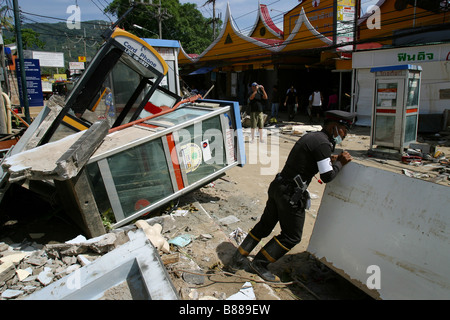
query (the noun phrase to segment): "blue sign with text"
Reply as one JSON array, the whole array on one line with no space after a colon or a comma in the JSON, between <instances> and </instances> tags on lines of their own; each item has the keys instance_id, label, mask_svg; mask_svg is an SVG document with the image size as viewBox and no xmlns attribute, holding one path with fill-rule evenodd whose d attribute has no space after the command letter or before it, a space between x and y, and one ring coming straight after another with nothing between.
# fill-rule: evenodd
<instances>
[{"instance_id":1,"label":"blue sign with text","mask_svg":"<svg viewBox=\"0 0 450 320\"><path fill-rule=\"evenodd\" d=\"M38 59L24 59L24 66L26 78L27 87L28 105L33 107L38 106L44 106L41 78L40 64ZM20 98L21 105L24 105L23 98L22 90L21 73L20 68L19 59L16 59L17 76Z\"/></svg>"}]
</instances>

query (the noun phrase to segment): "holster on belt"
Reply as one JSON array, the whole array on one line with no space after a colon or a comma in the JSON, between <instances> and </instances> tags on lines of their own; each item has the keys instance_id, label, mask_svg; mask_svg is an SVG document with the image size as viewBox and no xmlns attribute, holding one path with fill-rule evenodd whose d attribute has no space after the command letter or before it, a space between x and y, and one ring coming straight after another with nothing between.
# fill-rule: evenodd
<instances>
[{"instance_id":1,"label":"holster on belt","mask_svg":"<svg viewBox=\"0 0 450 320\"><path fill-rule=\"evenodd\" d=\"M304 207L309 208L308 204L310 199L309 194L307 190L308 184L301 178L300 174L289 180L283 179L279 174L278 178L283 182L290 186L289 190L292 190L292 194L289 201L292 206L300 206Z\"/></svg>"}]
</instances>

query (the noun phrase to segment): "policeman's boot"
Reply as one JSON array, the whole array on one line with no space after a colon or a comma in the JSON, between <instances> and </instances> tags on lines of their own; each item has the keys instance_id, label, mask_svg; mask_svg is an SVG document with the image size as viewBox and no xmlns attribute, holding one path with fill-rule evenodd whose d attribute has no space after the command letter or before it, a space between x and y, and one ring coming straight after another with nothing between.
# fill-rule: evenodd
<instances>
[{"instance_id":1,"label":"policeman's boot","mask_svg":"<svg viewBox=\"0 0 450 320\"><path fill-rule=\"evenodd\" d=\"M279 278L271 273L268 268L268 264L275 262L283 256L290 250L284 246L278 241L276 237L273 237L258 253L255 257L250 265L251 267L260 277L266 281L275 282L279 282L280 280Z\"/></svg>"},{"instance_id":2,"label":"policeman's boot","mask_svg":"<svg viewBox=\"0 0 450 320\"><path fill-rule=\"evenodd\" d=\"M234 272L240 269L247 269L249 262L247 258L250 253L256 246L261 240L253 236L250 231L247 236L241 244L236 250L232 257L230 262L226 267L229 271Z\"/></svg>"}]
</instances>

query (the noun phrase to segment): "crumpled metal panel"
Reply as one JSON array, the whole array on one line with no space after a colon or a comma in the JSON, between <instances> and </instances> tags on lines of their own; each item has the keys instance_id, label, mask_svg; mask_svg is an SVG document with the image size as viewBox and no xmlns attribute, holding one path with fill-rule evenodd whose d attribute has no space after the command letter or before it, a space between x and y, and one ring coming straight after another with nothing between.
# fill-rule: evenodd
<instances>
[{"instance_id":1,"label":"crumpled metal panel","mask_svg":"<svg viewBox=\"0 0 450 320\"><path fill-rule=\"evenodd\" d=\"M317 218L307 251L376 299L450 299L450 236L449 232L450 220L450 188L445 186L366 166L352 162L345 166L336 178L326 186Z\"/></svg>"}]
</instances>

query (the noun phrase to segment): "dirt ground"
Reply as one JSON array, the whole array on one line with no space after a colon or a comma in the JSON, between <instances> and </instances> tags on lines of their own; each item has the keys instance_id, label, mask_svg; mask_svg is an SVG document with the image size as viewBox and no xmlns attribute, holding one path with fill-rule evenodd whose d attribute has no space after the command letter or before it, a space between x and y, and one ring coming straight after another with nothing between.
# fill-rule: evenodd
<instances>
[{"instance_id":1,"label":"dirt ground","mask_svg":"<svg viewBox=\"0 0 450 320\"><path fill-rule=\"evenodd\" d=\"M266 143L248 143L249 129L244 129L247 162L244 167L233 167L222 177L210 184L179 199L178 205L171 213L174 223L170 228L165 226L163 236L169 240L182 235L189 235L191 240L188 245L180 247L172 246L171 254L179 255L175 262L165 264L181 299L190 300L225 299L239 292L246 282L250 282L256 300L330 300L347 299L351 300L372 299L353 285L319 262L306 251L318 212L325 185L314 178L309 187L312 198L311 208L306 212L306 218L301 242L286 255L271 266L271 270L283 280L284 284L272 284L266 283L253 273L242 270L234 274L227 273L223 268L238 245L239 237L230 236L234 232L243 237L255 225L262 213L267 199L267 189L277 172L281 170L293 145L306 130L321 130L321 125L308 126L304 119L296 119L300 121L290 123L284 122L266 129ZM350 152L355 161L401 174L406 169L418 174L422 178L449 186L450 181L446 178L442 179L433 166L413 166L400 161L370 157L367 153L370 141L369 128L356 127L337 149L336 153L344 149ZM42 244L67 241L81 233L69 221L52 211L45 214L39 220L27 225L16 223L8 226L9 221L18 221L17 217L2 216L1 237L6 235L15 241L21 241L31 232L42 232L46 233ZM450 151L448 136L435 136L427 137L432 144L438 144L438 148L448 156ZM280 231L278 225L270 237L265 238L250 255L251 259L264 244ZM26 208L26 203L20 204L20 199L14 199L7 206L16 208L20 205ZM28 214L32 215L40 209L33 205L28 208Z\"/></svg>"}]
</instances>

